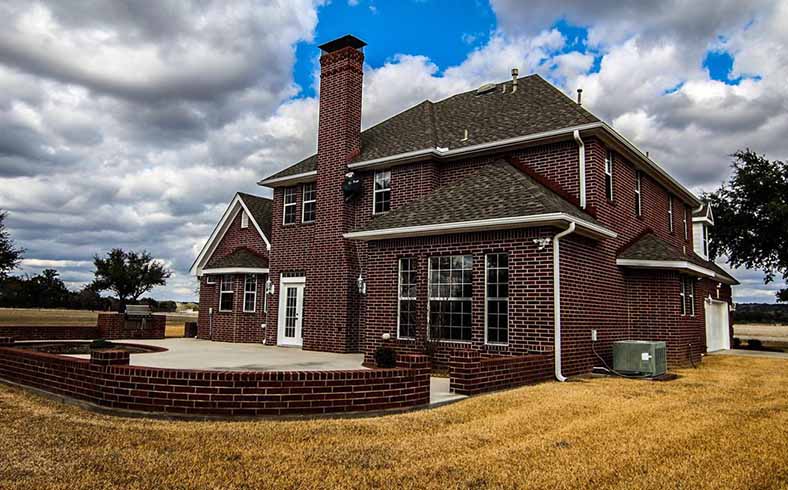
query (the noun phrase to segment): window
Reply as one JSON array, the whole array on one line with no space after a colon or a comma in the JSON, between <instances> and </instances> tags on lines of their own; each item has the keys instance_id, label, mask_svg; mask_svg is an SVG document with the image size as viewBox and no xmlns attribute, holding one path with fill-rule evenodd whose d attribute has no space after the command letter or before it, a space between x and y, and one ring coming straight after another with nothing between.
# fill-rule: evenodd
<instances>
[{"instance_id":1,"label":"window","mask_svg":"<svg viewBox=\"0 0 788 490\"><path fill-rule=\"evenodd\" d=\"M400 258L399 263L398 296L398 338L403 339L414 339L416 335L416 281L417 277L416 272L416 258Z\"/></svg>"},{"instance_id":2,"label":"window","mask_svg":"<svg viewBox=\"0 0 788 490\"><path fill-rule=\"evenodd\" d=\"M296 223L296 189L291 187L284 190L284 200L283 221L283 225L292 224Z\"/></svg>"},{"instance_id":3,"label":"window","mask_svg":"<svg viewBox=\"0 0 788 490\"><path fill-rule=\"evenodd\" d=\"M486 255L486 342L492 344L508 344L508 255L504 253Z\"/></svg>"},{"instance_id":4,"label":"window","mask_svg":"<svg viewBox=\"0 0 788 490\"><path fill-rule=\"evenodd\" d=\"M374 178L373 207L373 214L384 213L390 210L391 188L390 189L391 171L380 171L375 173Z\"/></svg>"},{"instance_id":5,"label":"window","mask_svg":"<svg viewBox=\"0 0 788 490\"><path fill-rule=\"evenodd\" d=\"M245 276L244 291L244 299L243 312L254 312L256 309L257 285L257 276L253 274L248 274Z\"/></svg>"},{"instance_id":6,"label":"window","mask_svg":"<svg viewBox=\"0 0 788 490\"><path fill-rule=\"evenodd\" d=\"M635 212L636 216L642 216L642 191L641 187L642 181L642 174L640 171L636 171L635 176Z\"/></svg>"},{"instance_id":7,"label":"window","mask_svg":"<svg viewBox=\"0 0 788 490\"><path fill-rule=\"evenodd\" d=\"M613 191L613 152L608 149L607 155L605 161L605 182L606 196L608 200L612 202L614 198Z\"/></svg>"},{"instance_id":8,"label":"window","mask_svg":"<svg viewBox=\"0 0 788 490\"><path fill-rule=\"evenodd\" d=\"M708 233L708 228L706 224L702 224L702 247L703 253L706 258L709 256L708 249L709 242Z\"/></svg>"},{"instance_id":9,"label":"window","mask_svg":"<svg viewBox=\"0 0 788 490\"><path fill-rule=\"evenodd\" d=\"M302 200L302 223L310 223L315 221L316 209L316 189L314 183L307 183L303 185Z\"/></svg>"},{"instance_id":10,"label":"window","mask_svg":"<svg viewBox=\"0 0 788 490\"><path fill-rule=\"evenodd\" d=\"M689 233L688 216L689 210L688 212L688 208L685 204L684 208L683 219L683 223L684 239L687 240L689 239Z\"/></svg>"},{"instance_id":11,"label":"window","mask_svg":"<svg viewBox=\"0 0 788 490\"><path fill-rule=\"evenodd\" d=\"M681 315L685 316L689 313L690 316L695 316L695 305L694 286L695 280L691 277L681 277L681 288L680 292L681 306Z\"/></svg>"},{"instance_id":12,"label":"window","mask_svg":"<svg viewBox=\"0 0 788 490\"><path fill-rule=\"evenodd\" d=\"M249 224L249 219L247 214L242 209L241 214L241 228L244 229L248 228Z\"/></svg>"},{"instance_id":13,"label":"window","mask_svg":"<svg viewBox=\"0 0 788 490\"><path fill-rule=\"evenodd\" d=\"M233 307L234 294L233 283L234 277L231 275L223 275L221 278L219 312L227 312L232 311Z\"/></svg>"},{"instance_id":14,"label":"window","mask_svg":"<svg viewBox=\"0 0 788 490\"><path fill-rule=\"evenodd\" d=\"M472 270L472 255L460 256L431 257L429 263L429 292L428 313L430 339L434 339L454 341L471 341Z\"/></svg>"},{"instance_id":15,"label":"window","mask_svg":"<svg viewBox=\"0 0 788 490\"><path fill-rule=\"evenodd\" d=\"M668 197L668 222L669 232L672 233L674 232L674 224L673 220L674 216L673 209L673 196L669 194Z\"/></svg>"}]
</instances>

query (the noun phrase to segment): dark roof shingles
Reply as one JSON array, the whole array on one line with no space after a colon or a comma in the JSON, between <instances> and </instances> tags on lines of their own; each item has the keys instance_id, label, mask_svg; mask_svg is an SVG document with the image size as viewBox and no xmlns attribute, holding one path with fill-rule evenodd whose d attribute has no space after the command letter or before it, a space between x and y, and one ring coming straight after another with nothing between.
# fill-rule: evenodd
<instances>
[{"instance_id":1,"label":"dark roof shingles","mask_svg":"<svg viewBox=\"0 0 788 490\"><path fill-rule=\"evenodd\" d=\"M225 256L211 259L205 269L230 268L268 268L268 259L245 248L238 248L231 253Z\"/></svg>"},{"instance_id":2,"label":"dark roof shingles","mask_svg":"<svg viewBox=\"0 0 788 490\"><path fill-rule=\"evenodd\" d=\"M273 202L271 199L239 192L239 195L251 213L253 218L265 234L267 239L271 240Z\"/></svg>"},{"instance_id":3,"label":"dark roof shingles","mask_svg":"<svg viewBox=\"0 0 788 490\"><path fill-rule=\"evenodd\" d=\"M370 231L405 227L462 222L476 220L538 215L549 213L566 213L591 222L596 222L593 218L505 161L499 160L493 164L482 167L476 172L458 181L439 188L428 195L374 218L364 227L354 231Z\"/></svg>"}]
</instances>

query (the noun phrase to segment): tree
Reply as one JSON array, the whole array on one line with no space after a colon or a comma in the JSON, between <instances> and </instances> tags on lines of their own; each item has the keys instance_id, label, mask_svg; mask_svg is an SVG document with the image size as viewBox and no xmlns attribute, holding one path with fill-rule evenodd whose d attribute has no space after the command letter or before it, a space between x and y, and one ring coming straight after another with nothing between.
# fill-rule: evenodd
<instances>
[{"instance_id":1,"label":"tree","mask_svg":"<svg viewBox=\"0 0 788 490\"><path fill-rule=\"evenodd\" d=\"M788 162L767 160L764 156L747 149L733 154L733 172L729 180L716 191L704 196L711 204L716 224L711 230L712 236L710 251L712 256L725 255L729 258L730 264L735 267L743 266L761 269L765 272L764 283L770 283L779 273L784 279L788 279ZM788 301L788 287L776 293L778 301Z\"/></svg>"},{"instance_id":2,"label":"tree","mask_svg":"<svg viewBox=\"0 0 788 490\"><path fill-rule=\"evenodd\" d=\"M16 268L22 257L24 250L16 248L3 222L8 214L0 209L0 281L5 279L10 271Z\"/></svg>"},{"instance_id":3,"label":"tree","mask_svg":"<svg viewBox=\"0 0 788 490\"><path fill-rule=\"evenodd\" d=\"M162 263L153 259L150 253L146 251L138 252L130 251L126 252L121 249L113 249L104 259L96 255L93 260L96 268L94 281L91 286L95 291L111 290L117 297L119 302L118 307L119 311L123 311L128 301L137 301L141 295L149 291L158 285L164 285L172 273Z\"/></svg>"}]
</instances>

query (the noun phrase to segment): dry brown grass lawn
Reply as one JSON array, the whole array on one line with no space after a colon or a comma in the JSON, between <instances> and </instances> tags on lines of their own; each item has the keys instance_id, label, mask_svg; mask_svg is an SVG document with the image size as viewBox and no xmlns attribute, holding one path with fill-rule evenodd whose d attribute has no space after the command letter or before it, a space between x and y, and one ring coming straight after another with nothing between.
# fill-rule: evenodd
<instances>
[{"instance_id":1,"label":"dry brown grass lawn","mask_svg":"<svg viewBox=\"0 0 788 490\"><path fill-rule=\"evenodd\" d=\"M0 325L36 325L59 326L63 325L72 326L91 326L96 324L97 312L93 311L60 309L33 309L11 308L0 308ZM196 321L196 316L176 313L167 315L166 336L182 336L184 323L188 321Z\"/></svg>"},{"instance_id":2,"label":"dry brown grass lawn","mask_svg":"<svg viewBox=\"0 0 788 490\"><path fill-rule=\"evenodd\" d=\"M368 419L222 422L193 422L113 418L50 401L17 389L0 386L0 489L29 489L119 488L128 489L395 488L700 488L788 488L788 362L784 359L708 357L699 370L679 370L680 379L666 383L612 379L586 379L565 384L549 383L474 398L439 409Z\"/></svg>"}]
</instances>

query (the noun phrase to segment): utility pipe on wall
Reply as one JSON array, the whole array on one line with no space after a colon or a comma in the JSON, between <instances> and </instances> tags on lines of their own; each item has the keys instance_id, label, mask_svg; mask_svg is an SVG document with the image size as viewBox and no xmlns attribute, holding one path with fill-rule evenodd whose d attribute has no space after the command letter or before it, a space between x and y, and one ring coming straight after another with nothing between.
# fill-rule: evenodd
<instances>
[{"instance_id":1,"label":"utility pipe on wall","mask_svg":"<svg viewBox=\"0 0 788 490\"><path fill-rule=\"evenodd\" d=\"M559 240L575 231L576 226L573 221L566 230L556 234L553 238L553 263L554 285L554 336L555 376L558 381L564 382L567 378L563 376L561 362L561 314L560 291L560 257Z\"/></svg>"},{"instance_id":2,"label":"utility pipe on wall","mask_svg":"<svg viewBox=\"0 0 788 490\"><path fill-rule=\"evenodd\" d=\"M585 159L585 150L584 143L580 135L579 130L574 130L573 133L574 138L578 145L579 150L579 186L580 188L579 193L580 207L585 210L586 206L586 182Z\"/></svg>"}]
</instances>

